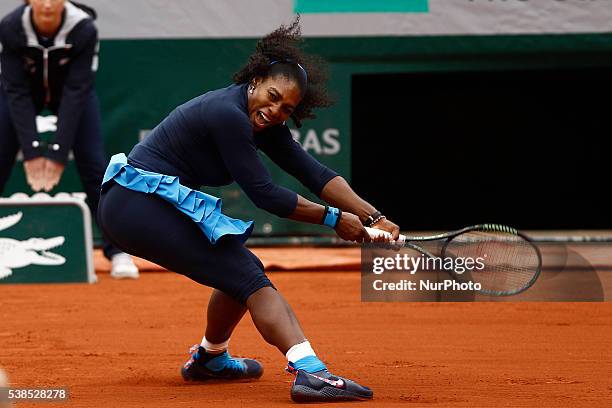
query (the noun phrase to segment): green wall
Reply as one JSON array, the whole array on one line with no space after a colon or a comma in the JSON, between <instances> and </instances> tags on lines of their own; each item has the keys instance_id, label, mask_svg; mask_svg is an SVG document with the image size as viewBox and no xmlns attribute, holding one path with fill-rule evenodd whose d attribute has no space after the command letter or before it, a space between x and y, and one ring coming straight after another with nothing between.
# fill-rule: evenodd
<instances>
[{"instance_id":1,"label":"green wall","mask_svg":"<svg viewBox=\"0 0 612 408\"><path fill-rule=\"evenodd\" d=\"M300 132L299 142L311 153L350 180L351 165L360 165L351 161L351 79L354 74L375 73L449 71L487 69L612 66L612 34L594 34L590 35L469 36L312 38L307 40L308 52L320 54L329 61L330 75L329 89L337 101L334 107L320 112L316 120L305 122ZM229 85L232 75L248 57L255 45L255 39L190 39L174 40L102 40L97 86L101 104L107 153L129 152L143 130L151 129L176 106L208 90ZM328 229L280 219L256 209L235 184L225 188L205 190L223 197L225 211L232 216L256 220L255 234L330 233ZM297 182L270 164L274 179L279 183L312 198ZM71 166L57 191L78 191L82 189ZM24 189L23 173L19 165L4 195ZM398 132L409 126L409 112L405 118L383 118L398 123ZM370 135L374 144L377 135ZM380 104L385 100L371 102Z\"/></svg>"}]
</instances>

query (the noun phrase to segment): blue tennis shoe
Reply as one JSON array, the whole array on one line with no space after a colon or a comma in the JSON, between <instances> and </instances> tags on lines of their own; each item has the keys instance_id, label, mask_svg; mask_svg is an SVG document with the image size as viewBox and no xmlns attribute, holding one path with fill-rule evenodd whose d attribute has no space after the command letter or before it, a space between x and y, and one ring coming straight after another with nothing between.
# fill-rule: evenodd
<instances>
[{"instance_id":1,"label":"blue tennis shoe","mask_svg":"<svg viewBox=\"0 0 612 408\"><path fill-rule=\"evenodd\" d=\"M204 381L216 379L219 380L247 380L260 378L263 373L263 366L257 361L253 359L241 358L232 357L227 351L219 354L213 354L207 353L203 347L199 345L194 345L190 350L191 357L184 365L181 370L182 377L187 381Z\"/></svg>"},{"instance_id":2,"label":"blue tennis shoe","mask_svg":"<svg viewBox=\"0 0 612 408\"><path fill-rule=\"evenodd\" d=\"M369 388L361 385L351 380L331 374L328 370L323 370L311 373L304 370L295 369L290 362L287 371L295 375L295 379L291 387L290 395L293 401L302 403L313 402L357 401L362 400L368 400L373 398L373 391Z\"/></svg>"}]
</instances>

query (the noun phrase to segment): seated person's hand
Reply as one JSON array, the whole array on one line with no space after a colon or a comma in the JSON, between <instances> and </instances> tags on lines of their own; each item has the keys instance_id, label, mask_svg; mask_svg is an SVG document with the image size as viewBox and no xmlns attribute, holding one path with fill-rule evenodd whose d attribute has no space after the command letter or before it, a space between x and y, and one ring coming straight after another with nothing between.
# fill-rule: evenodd
<instances>
[{"instance_id":1,"label":"seated person's hand","mask_svg":"<svg viewBox=\"0 0 612 408\"><path fill-rule=\"evenodd\" d=\"M51 159L45 159L44 175L45 181L43 188L46 192L50 191L60 182L65 166L64 164L57 162Z\"/></svg>"},{"instance_id":2,"label":"seated person's hand","mask_svg":"<svg viewBox=\"0 0 612 408\"><path fill-rule=\"evenodd\" d=\"M43 157L37 157L29 160L24 161L24 169L27 182L30 187L36 192L41 191L44 187L46 182L45 179L45 163L47 159Z\"/></svg>"}]
</instances>

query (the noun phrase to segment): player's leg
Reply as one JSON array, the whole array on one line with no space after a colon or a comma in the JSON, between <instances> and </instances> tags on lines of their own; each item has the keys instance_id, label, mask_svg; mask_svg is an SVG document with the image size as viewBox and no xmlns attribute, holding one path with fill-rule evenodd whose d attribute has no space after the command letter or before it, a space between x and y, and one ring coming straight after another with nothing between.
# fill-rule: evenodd
<instances>
[{"instance_id":1,"label":"player's leg","mask_svg":"<svg viewBox=\"0 0 612 408\"><path fill-rule=\"evenodd\" d=\"M292 310L281 295L271 287L263 287L247 300L247 305L251 305L251 315L256 326L267 342L276 346L284 354L294 345L306 341L304 334ZM233 331L246 312L248 307L219 290L215 289L211 296L207 311L207 324L205 334L200 345L207 354L220 354L226 351ZM261 262L256 258L257 263Z\"/></svg>"},{"instance_id":2,"label":"player's leg","mask_svg":"<svg viewBox=\"0 0 612 408\"><path fill-rule=\"evenodd\" d=\"M210 343L216 352L221 348L213 346L229 341L232 332L245 313L250 300L250 314L260 333L265 334L267 342L276 346L284 354L293 345L306 340L297 318L281 294L271 287L263 287L247 299L246 306L221 291L215 290L210 299L207 312L207 326L202 345L206 342ZM260 260L249 251L248 253L263 274L264 267Z\"/></svg>"},{"instance_id":3,"label":"player's leg","mask_svg":"<svg viewBox=\"0 0 612 408\"><path fill-rule=\"evenodd\" d=\"M214 289L210 299L207 310L207 324L204 338L202 343L203 347L206 341L213 345L216 345L228 342L234 329L247 311L247 307L219 290ZM206 350L215 352L220 351L218 347L210 347Z\"/></svg>"},{"instance_id":4,"label":"player's leg","mask_svg":"<svg viewBox=\"0 0 612 408\"><path fill-rule=\"evenodd\" d=\"M250 379L259 378L263 373L263 366L255 360L249 359L233 358L228 351L231 334L247 310L246 306L220 290L214 289L207 308L207 322L205 334L200 344L192 347L190 358L181 370L183 378L189 381L206 381L212 379Z\"/></svg>"},{"instance_id":5,"label":"player's leg","mask_svg":"<svg viewBox=\"0 0 612 408\"><path fill-rule=\"evenodd\" d=\"M18 137L14 128L10 114L6 94L0 88L0 196L3 192L6 184L9 178L16 159L16 155L19 149L19 144Z\"/></svg>"},{"instance_id":6,"label":"player's leg","mask_svg":"<svg viewBox=\"0 0 612 408\"><path fill-rule=\"evenodd\" d=\"M292 309L280 293L270 287L264 287L253 293L248 299L247 304L255 325L266 341L278 348L288 358L288 371L296 376L291 388L292 399L298 402L316 402L362 400L372 398L373 394L371 390L351 380L331 374L323 362L318 358L311 345L307 340Z\"/></svg>"},{"instance_id":7,"label":"player's leg","mask_svg":"<svg viewBox=\"0 0 612 408\"><path fill-rule=\"evenodd\" d=\"M212 300L210 313L215 315L207 332L217 341L223 343L229 341L229 334L226 340L220 339L231 332L245 312L244 301L249 294L262 287L272 285L258 265L253 260L252 254L234 237L223 237L213 246L197 225L187 216L183 214L172 205L156 195L131 191L113 183L104 188L98 214L99 224L112 242L125 251L152 261L168 269L184 275L199 283L214 288L223 293L216 292ZM205 380L214 378L233 379L247 379L260 377L264 369L256 360L232 358L227 352L227 344L211 343L219 348L208 354L199 344L192 348L192 356L181 371L186 380Z\"/></svg>"},{"instance_id":8,"label":"player's leg","mask_svg":"<svg viewBox=\"0 0 612 408\"><path fill-rule=\"evenodd\" d=\"M293 346L306 341L306 338L300 325L293 311L279 292L270 287L260 289L249 297L247 301L248 308L254 323L260 333L268 343L275 346L284 354Z\"/></svg>"},{"instance_id":9,"label":"player's leg","mask_svg":"<svg viewBox=\"0 0 612 408\"><path fill-rule=\"evenodd\" d=\"M317 357L304 335L291 308L263 273L263 266L243 244L233 237L222 238L213 246L194 222L169 203L154 195L134 192L112 183L103 193L98 214L99 223L109 237L118 247L186 276L204 285L218 289L241 305L246 305L258 330L267 341L286 354L289 361L289 367L297 376L292 388L292 395L295 400L347 400L372 398L372 391L349 380L331 375ZM236 379L257 377L261 375L261 365L253 360L232 358L227 352L214 356L198 345L192 349L192 356L181 371L186 379L227 378ZM230 333L242 315L242 308L234 304L234 312L227 316L219 309L222 318L216 321L220 332ZM220 308L228 300L220 296L213 304L213 309ZM217 341L226 335L218 334ZM221 324L223 318L227 319L225 325Z\"/></svg>"},{"instance_id":10,"label":"player's leg","mask_svg":"<svg viewBox=\"0 0 612 408\"><path fill-rule=\"evenodd\" d=\"M108 161L105 156L103 142L98 98L93 90L88 96L83 107L83 112L81 117L72 149L75 157L75 163L92 212L96 214L99 201L100 187ZM111 275L116 278L138 278L138 269L129 255L125 254L114 246L103 235L103 253L112 263Z\"/></svg>"}]
</instances>

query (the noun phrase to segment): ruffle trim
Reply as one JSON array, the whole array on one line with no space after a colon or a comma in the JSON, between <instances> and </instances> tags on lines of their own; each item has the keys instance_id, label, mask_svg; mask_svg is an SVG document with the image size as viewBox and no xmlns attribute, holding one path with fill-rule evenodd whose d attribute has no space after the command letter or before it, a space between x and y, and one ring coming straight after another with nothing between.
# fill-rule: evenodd
<instances>
[{"instance_id":1,"label":"ruffle trim","mask_svg":"<svg viewBox=\"0 0 612 408\"><path fill-rule=\"evenodd\" d=\"M234 235L243 243L247 240L253 229L253 221L247 222L224 215L221 210L223 201L219 198L181 185L178 177L165 175L136 168L127 163L127 157L122 153L112 156L105 173L102 184L106 184L109 180L113 180L124 187L134 191L158 195L175 206L179 210L190 217L204 233L211 243L215 244L223 235Z\"/></svg>"}]
</instances>

